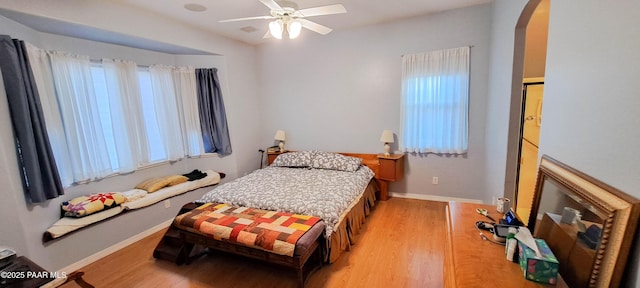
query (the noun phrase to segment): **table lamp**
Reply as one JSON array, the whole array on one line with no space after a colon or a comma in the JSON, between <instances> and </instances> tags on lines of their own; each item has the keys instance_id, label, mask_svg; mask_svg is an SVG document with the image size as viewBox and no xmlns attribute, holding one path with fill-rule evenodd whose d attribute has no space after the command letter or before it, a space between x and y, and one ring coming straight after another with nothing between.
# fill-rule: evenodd
<instances>
[{"instance_id":1,"label":"table lamp","mask_svg":"<svg viewBox=\"0 0 640 288\"><path fill-rule=\"evenodd\" d=\"M275 140L280 141L279 144L280 151L281 153L285 152L284 147L284 141L286 140L285 133L283 130L277 130L277 131L274 137Z\"/></svg>"},{"instance_id":2,"label":"table lamp","mask_svg":"<svg viewBox=\"0 0 640 288\"><path fill-rule=\"evenodd\" d=\"M385 143L384 146L385 153L383 154L386 156L390 156L390 147L389 143L393 143L394 141L393 132L390 130L384 130L382 133L380 140L381 142Z\"/></svg>"}]
</instances>

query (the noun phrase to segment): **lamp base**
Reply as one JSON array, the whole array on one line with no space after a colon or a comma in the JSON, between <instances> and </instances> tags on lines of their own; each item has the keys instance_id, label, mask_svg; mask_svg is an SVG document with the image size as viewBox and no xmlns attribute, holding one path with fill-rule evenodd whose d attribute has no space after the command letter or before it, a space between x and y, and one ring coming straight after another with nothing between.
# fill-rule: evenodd
<instances>
[{"instance_id":1,"label":"lamp base","mask_svg":"<svg viewBox=\"0 0 640 288\"><path fill-rule=\"evenodd\" d=\"M280 153L281 153L285 152L284 147L284 142L282 141L280 141L279 145Z\"/></svg>"},{"instance_id":2,"label":"lamp base","mask_svg":"<svg viewBox=\"0 0 640 288\"><path fill-rule=\"evenodd\" d=\"M387 143L385 143L384 148L385 152L384 154L385 156L389 156L391 155L390 152L390 145Z\"/></svg>"}]
</instances>

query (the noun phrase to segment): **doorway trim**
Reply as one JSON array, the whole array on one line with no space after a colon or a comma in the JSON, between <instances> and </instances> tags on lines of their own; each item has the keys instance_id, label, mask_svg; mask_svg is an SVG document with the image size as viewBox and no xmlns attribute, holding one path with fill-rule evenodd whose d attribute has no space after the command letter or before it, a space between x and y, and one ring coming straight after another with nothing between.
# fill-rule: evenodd
<instances>
[{"instance_id":1,"label":"doorway trim","mask_svg":"<svg viewBox=\"0 0 640 288\"><path fill-rule=\"evenodd\" d=\"M518 168L518 164L520 153L520 137L523 99L522 98L524 73L525 47L526 41L526 29L534 12L541 0L530 0L526 5L521 13L515 28L514 47L512 76L511 87L510 108L507 141L507 152L505 174L504 193L505 197L512 199L516 199Z\"/></svg>"}]
</instances>

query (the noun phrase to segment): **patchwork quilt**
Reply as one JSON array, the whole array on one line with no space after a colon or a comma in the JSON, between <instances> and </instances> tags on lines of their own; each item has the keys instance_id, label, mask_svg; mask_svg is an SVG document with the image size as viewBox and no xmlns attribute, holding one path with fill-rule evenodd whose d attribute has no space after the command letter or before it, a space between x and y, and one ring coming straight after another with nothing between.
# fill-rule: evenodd
<instances>
[{"instance_id":1,"label":"patchwork quilt","mask_svg":"<svg viewBox=\"0 0 640 288\"><path fill-rule=\"evenodd\" d=\"M297 241L314 225L321 219L317 217L283 212L271 211L253 208L233 206L228 204L206 203L193 210L175 217L174 224L178 228L212 237L217 240L222 240L262 249L279 255L293 256Z\"/></svg>"}]
</instances>

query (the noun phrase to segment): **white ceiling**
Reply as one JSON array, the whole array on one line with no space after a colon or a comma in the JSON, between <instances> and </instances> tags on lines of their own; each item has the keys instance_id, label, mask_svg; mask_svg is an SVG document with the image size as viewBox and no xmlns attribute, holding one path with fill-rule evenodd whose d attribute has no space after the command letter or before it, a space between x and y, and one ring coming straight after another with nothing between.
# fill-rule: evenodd
<instances>
[{"instance_id":1,"label":"white ceiling","mask_svg":"<svg viewBox=\"0 0 640 288\"><path fill-rule=\"evenodd\" d=\"M234 22L219 23L220 20L269 15L269 9L258 0L79 0L0 0L0 15L7 17L41 32L57 34L170 53L204 53L200 51L191 51L187 48L163 44L111 31L105 31L92 26L90 21L83 24L67 18L67 14L93 15L98 13L100 19L120 19L124 10L128 16L137 14L152 15L189 26L250 44L255 45L269 41L291 41L289 40L263 39L270 20L253 20ZM310 20L338 31L435 13L448 10L487 3L494 0L288 0L303 9L336 4L342 4L347 10L346 14L325 15L309 17ZM206 7L206 11L194 12L184 8L186 4L196 4ZM303 28L302 33L315 33Z\"/></svg>"},{"instance_id":2,"label":"white ceiling","mask_svg":"<svg viewBox=\"0 0 640 288\"><path fill-rule=\"evenodd\" d=\"M269 20L253 20L238 22L217 23L218 21L233 18L269 15L269 9L257 0L99 0L105 2L118 2L139 9L147 10L212 32L221 35L251 44L258 44L264 41L278 41L274 39L268 40L261 39L267 30ZM335 30L341 30L412 17L491 2L491 0L354 0L292 0L297 4L299 9L336 4L342 4L347 10L347 14L341 14L309 17L310 20L329 27ZM208 9L202 12L193 12L185 9L184 5L189 3L200 4ZM251 26L257 30L251 32L246 32L240 29ZM301 33L314 33L306 29Z\"/></svg>"}]
</instances>

